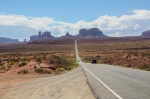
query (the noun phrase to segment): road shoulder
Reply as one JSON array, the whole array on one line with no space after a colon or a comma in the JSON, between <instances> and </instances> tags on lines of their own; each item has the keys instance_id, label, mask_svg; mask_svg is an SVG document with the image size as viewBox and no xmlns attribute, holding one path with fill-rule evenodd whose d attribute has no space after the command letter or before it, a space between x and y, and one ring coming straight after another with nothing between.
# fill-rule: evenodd
<instances>
[{"instance_id":1,"label":"road shoulder","mask_svg":"<svg viewBox=\"0 0 150 99\"><path fill-rule=\"evenodd\" d=\"M89 87L87 82L87 78L86 78L84 73L82 69L83 68L79 66L78 68L71 71L62 75L55 76L49 77L39 78L28 80L28 81L13 83L13 85L9 84L1 85L0 86L2 89L0 92L0 97L3 97L0 99L17 99L15 98L20 99L43 99L41 98L48 99L95 99L92 92Z\"/></svg>"}]
</instances>

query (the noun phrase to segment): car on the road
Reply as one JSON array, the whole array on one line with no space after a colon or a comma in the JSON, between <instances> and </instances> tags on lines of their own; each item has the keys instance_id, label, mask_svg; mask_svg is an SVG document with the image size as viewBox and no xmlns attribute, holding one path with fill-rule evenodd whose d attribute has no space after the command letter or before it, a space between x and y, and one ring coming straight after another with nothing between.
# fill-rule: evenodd
<instances>
[{"instance_id":1,"label":"car on the road","mask_svg":"<svg viewBox=\"0 0 150 99\"><path fill-rule=\"evenodd\" d=\"M93 64L97 64L97 60L95 59L93 59L91 63Z\"/></svg>"}]
</instances>

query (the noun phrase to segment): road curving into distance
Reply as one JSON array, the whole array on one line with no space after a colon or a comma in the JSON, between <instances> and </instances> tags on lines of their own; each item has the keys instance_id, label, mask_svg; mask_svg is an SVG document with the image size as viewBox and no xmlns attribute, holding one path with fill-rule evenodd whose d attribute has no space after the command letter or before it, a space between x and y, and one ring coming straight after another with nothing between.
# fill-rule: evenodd
<instances>
[{"instance_id":1,"label":"road curving into distance","mask_svg":"<svg viewBox=\"0 0 150 99\"><path fill-rule=\"evenodd\" d=\"M82 62L82 61L79 56L78 51L77 44L75 40L75 42L76 58L78 62L83 68L87 76L89 84L93 92L97 98L102 99L150 99L150 72L148 71L139 70L135 69L121 67L117 66L102 64L96 64L86 63Z\"/></svg>"}]
</instances>

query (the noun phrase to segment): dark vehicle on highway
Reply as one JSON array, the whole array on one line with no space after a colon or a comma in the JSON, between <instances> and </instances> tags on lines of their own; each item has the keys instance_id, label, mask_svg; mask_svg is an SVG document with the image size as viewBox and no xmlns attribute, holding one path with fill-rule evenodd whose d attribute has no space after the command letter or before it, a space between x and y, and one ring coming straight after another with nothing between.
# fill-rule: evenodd
<instances>
[{"instance_id":1,"label":"dark vehicle on highway","mask_svg":"<svg viewBox=\"0 0 150 99\"><path fill-rule=\"evenodd\" d=\"M97 62L96 58L95 60L94 58L92 61L92 64L96 64Z\"/></svg>"}]
</instances>

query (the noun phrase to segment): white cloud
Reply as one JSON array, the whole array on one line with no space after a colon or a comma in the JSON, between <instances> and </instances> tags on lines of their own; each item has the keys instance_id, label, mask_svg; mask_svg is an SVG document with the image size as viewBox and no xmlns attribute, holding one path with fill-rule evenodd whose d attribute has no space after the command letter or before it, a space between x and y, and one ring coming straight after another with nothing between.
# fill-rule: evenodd
<instances>
[{"instance_id":1,"label":"white cloud","mask_svg":"<svg viewBox=\"0 0 150 99\"><path fill-rule=\"evenodd\" d=\"M133 29L136 30L140 29L142 27L138 24L136 24Z\"/></svg>"},{"instance_id":2,"label":"white cloud","mask_svg":"<svg viewBox=\"0 0 150 99\"><path fill-rule=\"evenodd\" d=\"M27 26L28 26L35 29L40 30L40 29L43 30L48 30L51 28L47 25L51 24L55 23L54 22L52 18L44 17L42 18L33 18L29 20L28 21Z\"/></svg>"},{"instance_id":3,"label":"white cloud","mask_svg":"<svg viewBox=\"0 0 150 99\"><path fill-rule=\"evenodd\" d=\"M98 28L104 32L104 34L108 35L121 36L120 34L124 35L138 35L142 32L150 28L150 10L133 10L131 15L122 15L121 17L104 15L105 16L101 16L97 19L90 22L87 22L83 20L80 20L74 24L72 23L63 22L54 20L53 18L45 17L40 18L38 17L31 17L19 15L14 15L0 14L0 26L22 26L39 31L39 30L46 31L51 31L54 36L59 36L64 35L67 31L71 33L69 34L76 35L79 31L80 29L85 28Z\"/></svg>"},{"instance_id":4,"label":"white cloud","mask_svg":"<svg viewBox=\"0 0 150 99\"><path fill-rule=\"evenodd\" d=\"M133 16L137 17L139 19L150 19L149 15L150 17L150 11L148 10L135 10L133 11L134 15Z\"/></svg>"},{"instance_id":5,"label":"white cloud","mask_svg":"<svg viewBox=\"0 0 150 99\"><path fill-rule=\"evenodd\" d=\"M51 18L46 17L40 18L28 17L20 15L0 15L0 25L9 26L25 26L35 29L44 29L48 28L48 26L47 28L48 24L52 24L53 23L53 19Z\"/></svg>"},{"instance_id":6,"label":"white cloud","mask_svg":"<svg viewBox=\"0 0 150 99\"><path fill-rule=\"evenodd\" d=\"M122 36L120 32L116 32L109 35L110 36L114 37L118 37Z\"/></svg>"}]
</instances>

